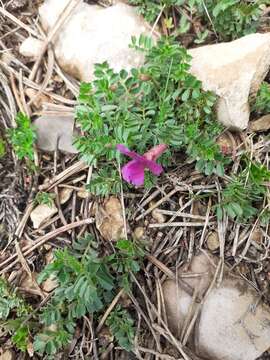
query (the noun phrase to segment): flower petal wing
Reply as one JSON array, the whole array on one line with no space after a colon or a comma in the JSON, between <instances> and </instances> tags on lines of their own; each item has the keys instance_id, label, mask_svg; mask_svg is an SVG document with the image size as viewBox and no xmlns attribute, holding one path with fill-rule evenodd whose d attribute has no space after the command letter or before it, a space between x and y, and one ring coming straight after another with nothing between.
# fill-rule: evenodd
<instances>
[{"instance_id":1,"label":"flower petal wing","mask_svg":"<svg viewBox=\"0 0 270 360\"><path fill-rule=\"evenodd\" d=\"M143 155L146 159L154 161L156 161L158 157L159 157L166 151L167 147L167 145L165 144L160 144L153 147L149 150Z\"/></svg>"},{"instance_id":2,"label":"flower petal wing","mask_svg":"<svg viewBox=\"0 0 270 360\"><path fill-rule=\"evenodd\" d=\"M124 180L134 185L139 186L144 184L144 163L139 160L133 160L129 162L122 168L122 175Z\"/></svg>"},{"instance_id":3,"label":"flower petal wing","mask_svg":"<svg viewBox=\"0 0 270 360\"><path fill-rule=\"evenodd\" d=\"M135 151L130 151L127 147L122 144L117 144L116 146L117 150L121 152L123 154L128 156L133 159L137 159L141 157L142 156L138 155Z\"/></svg>"},{"instance_id":4,"label":"flower petal wing","mask_svg":"<svg viewBox=\"0 0 270 360\"><path fill-rule=\"evenodd\" d=\"M163 170L162 166L154 161L148 160L146 158L143 162L144 166L148 168L153 174L157 176L161 174L163 171Z\"/></svg>"}]
</instances>

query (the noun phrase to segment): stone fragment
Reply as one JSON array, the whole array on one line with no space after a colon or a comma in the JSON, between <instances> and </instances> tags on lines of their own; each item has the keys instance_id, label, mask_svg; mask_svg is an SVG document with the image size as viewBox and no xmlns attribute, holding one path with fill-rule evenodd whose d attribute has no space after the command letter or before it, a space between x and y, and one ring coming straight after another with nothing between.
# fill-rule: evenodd
<instances>
[{"instance_id":1,"label":"stone fragment","mask_svg":"<svg viewBox=\"0 0 270 360\"><path fill-rule=\"evenodd\" d=\"M68 188L62 188L59 195L60 204L62 205L66 203L70 198L72 194L73 190L74 189Z\"/></svg>"},{"instance_id":2,"label":"stone fragment","mask_svg":"<svg viewBox=\"0 0 270 360\"><path fill-rule=\"evenodd\" d=\"M73 146L73 137L76 133L76 131L73 131L74 127L74 116L53 116L45 115L36 119L34 122L37 134L37 144L38 148L44 151L52 151L59 150L64 152L73 153L78 153L77 149Z\"/></svg>"},{"instance_id":3,"label":"stone fragment","mask_svg":"<svg viewBox=\"0 0 270 360\"><path fill-rule=\"evenodd\" d=\"M41 50L44 43L40 40L30 36L24 40L19 49L20 54L26 57L29 57L33 59L34 61L39 55Z\"/></svg>"},{"instance_id":4,"label":"stone fragment","mask_svg":"<svg viewBox=\"0 0 270 360\"><path fill-rule=\"evenodd\" d=\"M266 131L270 129L270 114L266 114L268 115L265 115L256 120L250 122L249 127L250 130L254 132Z\"/></svg>"},{"instance_id":5,"label":"stone fragment","mask_svg":"<svg viewBox=\"0 0 270 360\"><path fill-rule=\"evenodd\" d=\"M259 301L259 297L255 290L248 286L247 282L241 279L227 273L225 268L224 280L219 287L214 286L204 301L201 309L199 321L195 327L193 336L197 339L196 354L206 360L255 360L270 347L270 308ZM190 308L193 299L172 280L167 280L163 285L163 292L168 320L169 327L178 338L181 333L184 322ZM204 272L210 264L206 265L207 254L202 254L193 258L189 271L195 275ZM189 278L185 277L184 281L194 288L200 284L199 277ZM212 269L208 281L208 287L213 278L213 272L214 266L210 265ZM209 263L215 259L211 256L209 256ZM178 273L181 277L181 268Z\"/></svg>"},{"instance_id":6,"label":"stone fragment","mask_svg":"<svg viewBox=\"0 0 270 360\"><path fill-rule=\"evenodd\" d=\"M255 360L270 347L270 315L269 308L258 301L258 294L251 288L249 288L243 280L228 278L222 284L220 288L214 288L204 304L200 319L200 322L197 335L199 339L198 353L202 356L208 359L237 360Z\"/></svg>"},{"instance_id":7,"label":"stone fragment","mask_svg":"<svg viewBox=\"0 0 270 360\"><path fill-rule=\"evenodd\" d=\"M196 77L202 81L203 89L213 91L219 98L217 104L217 114L218 120L228 127L240 130L247 128L249 119L250 111L248 100L250 95L254 95L257 92L262 81L268 72L270 63L270 33L261 34L257 33L246 36L231 42L204 46L189 50L189 52L193 58L192 61L191 71Z\"/></svg>"},{"instance_id":8,"label":"stone fragment","mask_svg":"<svg viewBox=\"0 0 270 360\"><path fill-rule=\"evenodd\" d=\"M30 217L33 223L33 228L35 229L39 228L42 223L49 219L55 214L58 212L58 211L54 203L54 201L51 206L45 204L41 204L35 207L33 211L31 212Z\"/></svg>"},{"instance_id":9,"label":"stone fragment","mask_svg":"<svg viewBox=\"0 0 270 360\"><path fill-rule=\"evenodd\" d=\"M138 240L142 240L144 238L145 234L145 229L143 227L139 226L135 228L133 234L135 239Z\"/></svg>"},{"instance_id":10,"label":"stone fragment","mask_svg":"<svg viewBox=\"0 0 270 360\"><path fill-rule=\"evenodd\" d=\"M138 15L136 8L128 5L119 0L112 6L106 7L102 7L98 5L90 5L82 2L78 5L62 27L57 38L54 41L54 46L55 54L59 64L66 72L83 81L88 81L93 78L94 64L107 61L112 68L118 71L124 68L128 70L143 63L143 55L128 47L131 41L131 36L138 36L142 33L151 33L147 30L148 26L141 16ZM58 18L69 1L70 0L45 0L44 4L39 8L40 19L44 28L47 33L51 30Z\"/></svg>"},{"instance_id":11,"label":"stone fragment","mask_svg":"<svg viewBox=\"0 0 270 360\"><path fill-rule=\"evenodd\" d=\"M95 217L96 221L96 226L99 231L104 238L109 241L116 241L120 239L124 238L125 233L124 232L124 221L122 211L121 202L115 197L113 196L108 199L103 202L105 203L96 205Z\"/></svg>"},{"instance_id":12,"label":"stone fragment","mask_svg":"<svg viewBox=\"0 0 270 360\"><path fill-rule=\"evenodd\" d=\"M215 231L209 233L206 240L207 246L210 251L214 251L218 249L219 247L219 240L218 233Z\"/></svg>"},{"instance_id":13,"label":"stone fragment","mask_svg":"<svg viewBox=\"0 0 270 360\"><path fill-rule=\"evenodd\" d=\"M231 138L228 133L229 132L223 132L217 139L217 141L216 141L220 148L221 152L225 155L229 155L233 154L234 150L234 144L232 140L233 135L231 133Z\"/></svg>"},{"instance_id":14,"label":"stone fragment","mask_svg":"<svg viewBox=\"0 0 270 360\"><path fill-rule=\"evenodd\" d=\"M177 286L174 280L166 280L163 285L162 288L164 299L165 301L166 313L169 326L170 329L176 337L180 338L181 331L184 323L185 317L188 312L189 307L191 303L191 297L186 292L182 290L180 286Z\"/></svg>"}]
</instances>

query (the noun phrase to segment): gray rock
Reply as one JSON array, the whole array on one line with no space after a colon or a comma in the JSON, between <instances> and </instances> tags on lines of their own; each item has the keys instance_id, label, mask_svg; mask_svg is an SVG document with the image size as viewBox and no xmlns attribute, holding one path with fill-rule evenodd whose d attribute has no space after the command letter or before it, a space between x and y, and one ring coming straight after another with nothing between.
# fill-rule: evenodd
<instances>
[{"instance_id":1,"label":"gray rock","mask_svg":"<svg viewBox=\"0 0 270 360\"><path fill-rule=\"evenodd\" d=\"M196 351L197 355L208 360L254 360L257 358L270 347L270 308L259 301L258 294L251 288L247 284L244 280L225 274L225 279L219 287L214 287L204 301L197 326L193 335L197 342ZM174 334L179 338L192 300L191 296L186 293L172 280L167 280L163 285L163 291L169 327ZM187 278L183 279L191 286L198 289L198 295L203 295L213 279L214 263L214 256L202 254L193 258L188 273L200 274L208 274L206 279L201 281L199 277ZM179 275L183 273L183 269L179 269ZM209 258L208 264L205 260Z\"/></svg>"},{"instance_id":2,"label":"gray rock","mask_svg":"<svg viewBox=\"0 0 270 360\"><path fill-rule=\"evenodd\" d=\"M39 149L46 151L54 151L57 149L64 152L72 153L76 153L79 151L73 146L74 130L74 116L51 116L45 115L38 118L34 121L34 125L36 129L37 133L37 145Z\"/></svg>"},{"instance_id":3,"label":"gray rock","mask_svg":"<svg viewBox=\"0 0 270 360\"><path fill-rule=\"evenodd\" d=\"M270 33L260 34L254 34L248 35L232 42L203 46L189 51L193 58L192 63L191 72L202 81L204 89L213 91L219 98L217 106L217 112L218 120L222 122L225 126L240 130L247 128L249 119L250 112L248 100L250 95L254 94L258 91L260 84L269 70L270 62Z\"/></svg>"},{"instance_id":4,"label":"gray rock","mask_svg":"<svg viewBox=\"0 0 270 360\"><path fill-rule=\"evenodd\" d=\"M244 281L231 278L227 278L219 289L215 287L204 303L197 334L199 341L198 351L200 355L208 359L237 360L254 360L269 348L270 344L270 315L269 308L260 303L255 307L258 302L258 296L254 290L248 287Z\"/></svg>"}]
</instances>

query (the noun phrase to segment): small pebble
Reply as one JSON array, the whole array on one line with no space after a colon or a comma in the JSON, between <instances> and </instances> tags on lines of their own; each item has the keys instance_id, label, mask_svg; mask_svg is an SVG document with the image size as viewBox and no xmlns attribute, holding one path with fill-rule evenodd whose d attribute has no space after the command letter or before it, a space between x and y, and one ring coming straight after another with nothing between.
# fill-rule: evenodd
<instances>
[{"instance_id":1,"label":"small pebble","mask_svg":"<svg viewBox=\"0 0 270 360\"><path fill-rule=\"evenodd\" d=\"M133 234L135 239L138 240L139 240L143 239L145 231L146 230L142 227L136 227L134 230Z\"/></svg>"},{"instance_id":2,"label":"small pebble","mask_svg":"<svg viewBox=\"0 0 270 360\"><path fill-rule=\"evenodd\" d=\"M210 232L208 235L206 242L207 242L207 246L210 251L214 251L218 249L219 247L219 240L218 233L216 232Z\"/></svg>"},{"instance_id":3,"label":"small pebble","mask_svg":"<svg viewBox=\"0 0 270 360\"><path fill-rule=\"evenodd\" d=\"M153 218L153 219L157 221L157 223L161 224L166 222L166 218L164 214L160 213L159 209L154 209L151 214Z\"/></svg>"}]
</instances>

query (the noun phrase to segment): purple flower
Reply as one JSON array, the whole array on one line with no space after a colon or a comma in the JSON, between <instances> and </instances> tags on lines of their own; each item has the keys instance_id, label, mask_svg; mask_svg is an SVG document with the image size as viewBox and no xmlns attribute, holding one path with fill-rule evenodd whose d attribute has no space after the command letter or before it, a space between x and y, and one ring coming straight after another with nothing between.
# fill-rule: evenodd
<instances>
[{"instance_id":1,"label":"purple flower","mask_svg":"<svg viewBox=\"0 0 270 360\"><path fill-rule=\"evenodd\" d=\"M149 169L153 174L157 176L161 174L163 170L162 166L156 163L157 158L167 149L167 145L163 144L158 145L152 148L143 155L138 155L135 151L131 151L126 147L122 144L118 144L116 147L118 151L130 157L132 160L127 163L122 169L122 173L123 179L130 183L134 185L139 186L144 184L144 170Z\"/></svg>"}]
</instances>

